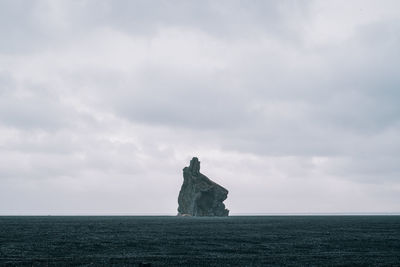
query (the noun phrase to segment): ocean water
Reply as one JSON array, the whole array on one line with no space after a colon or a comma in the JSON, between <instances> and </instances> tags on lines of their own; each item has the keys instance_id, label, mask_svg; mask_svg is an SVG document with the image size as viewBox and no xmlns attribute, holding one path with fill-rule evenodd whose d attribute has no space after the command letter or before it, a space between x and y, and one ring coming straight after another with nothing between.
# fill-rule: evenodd
<instances>
[{"instance_id":1,"label":"ocean water","mask_svg":"<svg viewBox=\"0 0 400 267\"><path fill-rule=\"evenodd\" d=\"M51 216L37 217L24 217L0 217L0 265L19 266L258 266L281 265L303 266L350 265L369 266L373 265L392 266L400 266L400 216L234 216L223 218L165 217L114 216L94 217L90 216L62 217Z\"/></svg>"}]
</instances>

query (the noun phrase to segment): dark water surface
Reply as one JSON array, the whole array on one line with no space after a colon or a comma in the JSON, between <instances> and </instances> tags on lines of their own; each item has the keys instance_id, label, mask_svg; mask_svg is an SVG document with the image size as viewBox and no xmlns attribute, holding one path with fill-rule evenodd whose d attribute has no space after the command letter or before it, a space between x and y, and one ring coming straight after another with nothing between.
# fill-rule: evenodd
<instances>
[{"instance_id":1,"label":"dark water surface","mask_svg":"<svg viewBox=\"0 0 400 267\"><path fill-rule=\"evenodd\" d=\"M213 218L173 217L80 217L0 217L0 265L53 266L75 265L84 266L108 266L113 265L138 266L142 263L148 263L152 266L252 266L281 265L383 265L400 266L400 216L268 216Z\"/></svg>"}]
</instances>

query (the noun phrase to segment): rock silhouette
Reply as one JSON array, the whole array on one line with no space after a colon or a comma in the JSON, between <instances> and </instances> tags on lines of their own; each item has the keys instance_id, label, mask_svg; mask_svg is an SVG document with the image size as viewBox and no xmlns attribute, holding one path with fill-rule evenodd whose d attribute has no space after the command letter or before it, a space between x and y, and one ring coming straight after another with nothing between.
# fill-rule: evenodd
<instances>
[{"instance_id":1,"label":"rock silhouette","mask_svg":"<svg viewBox=\"0 0 400 267\"><path fill-rule=\"evenodd\" d=\"M200 172L200 163L197 157L193 157L188 168L187 166L183 170L183 176L184 180L179 194L178 201L179 206L178 209L178 215L183 216L228 216L229 212L225 207L223 201L227 198L228 190L214 182Z\"/></svg>"}]
</instances>

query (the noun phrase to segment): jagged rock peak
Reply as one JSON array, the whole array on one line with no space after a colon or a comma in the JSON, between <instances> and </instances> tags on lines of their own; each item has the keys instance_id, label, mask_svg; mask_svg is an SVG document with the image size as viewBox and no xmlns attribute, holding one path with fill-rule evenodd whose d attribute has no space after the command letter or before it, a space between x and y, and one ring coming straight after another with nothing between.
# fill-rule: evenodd
<instances>
[{"instance_id":1,"label":"jagged rock peak","mask_svg":"<svg viewBox=\"0 0 400 267\"><path fill-rule=\"evenodd\" d=\"M184 180L178 197L178 215L185 216L228 216L229 212L225 207L223 201L227 198L228 190L214 182L200 172L200 162L197 157L193 157L188 167L183 168L183 176Z\"/></svg>"},{"instance_id":2,"label":"jagged rock peak","mask_svg":"<svg viewBox=\"0 0 400 267\"><path fill-rule=\"evenodd\" d=\"M192 175L194 176L198 176L200 172L200 162L197 157L193 157L191 161L190 162L189 169Z\"/></svg>"}]
</instances>

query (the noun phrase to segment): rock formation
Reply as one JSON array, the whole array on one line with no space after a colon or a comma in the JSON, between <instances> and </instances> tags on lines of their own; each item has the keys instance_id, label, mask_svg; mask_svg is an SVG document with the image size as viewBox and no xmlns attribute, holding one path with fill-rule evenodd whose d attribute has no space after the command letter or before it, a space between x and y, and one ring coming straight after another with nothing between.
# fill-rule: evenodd
<instances>
[{"instance_id":1,"label":"rock formation","mask_svg":"<svg viewBox=\"0 0 400 267\"><path fill-rule=\"evenodd\" d=\"M229 212L225 207L223 201L227 198L228 190L212 181L200 172L200 163L198 158L194 157L190 162L190 166L183 169L183 176L184 180L179 194L178 201L179 206L178 209L178 215L183 216L228 216Z\"/></svg>"}]
</instances>

